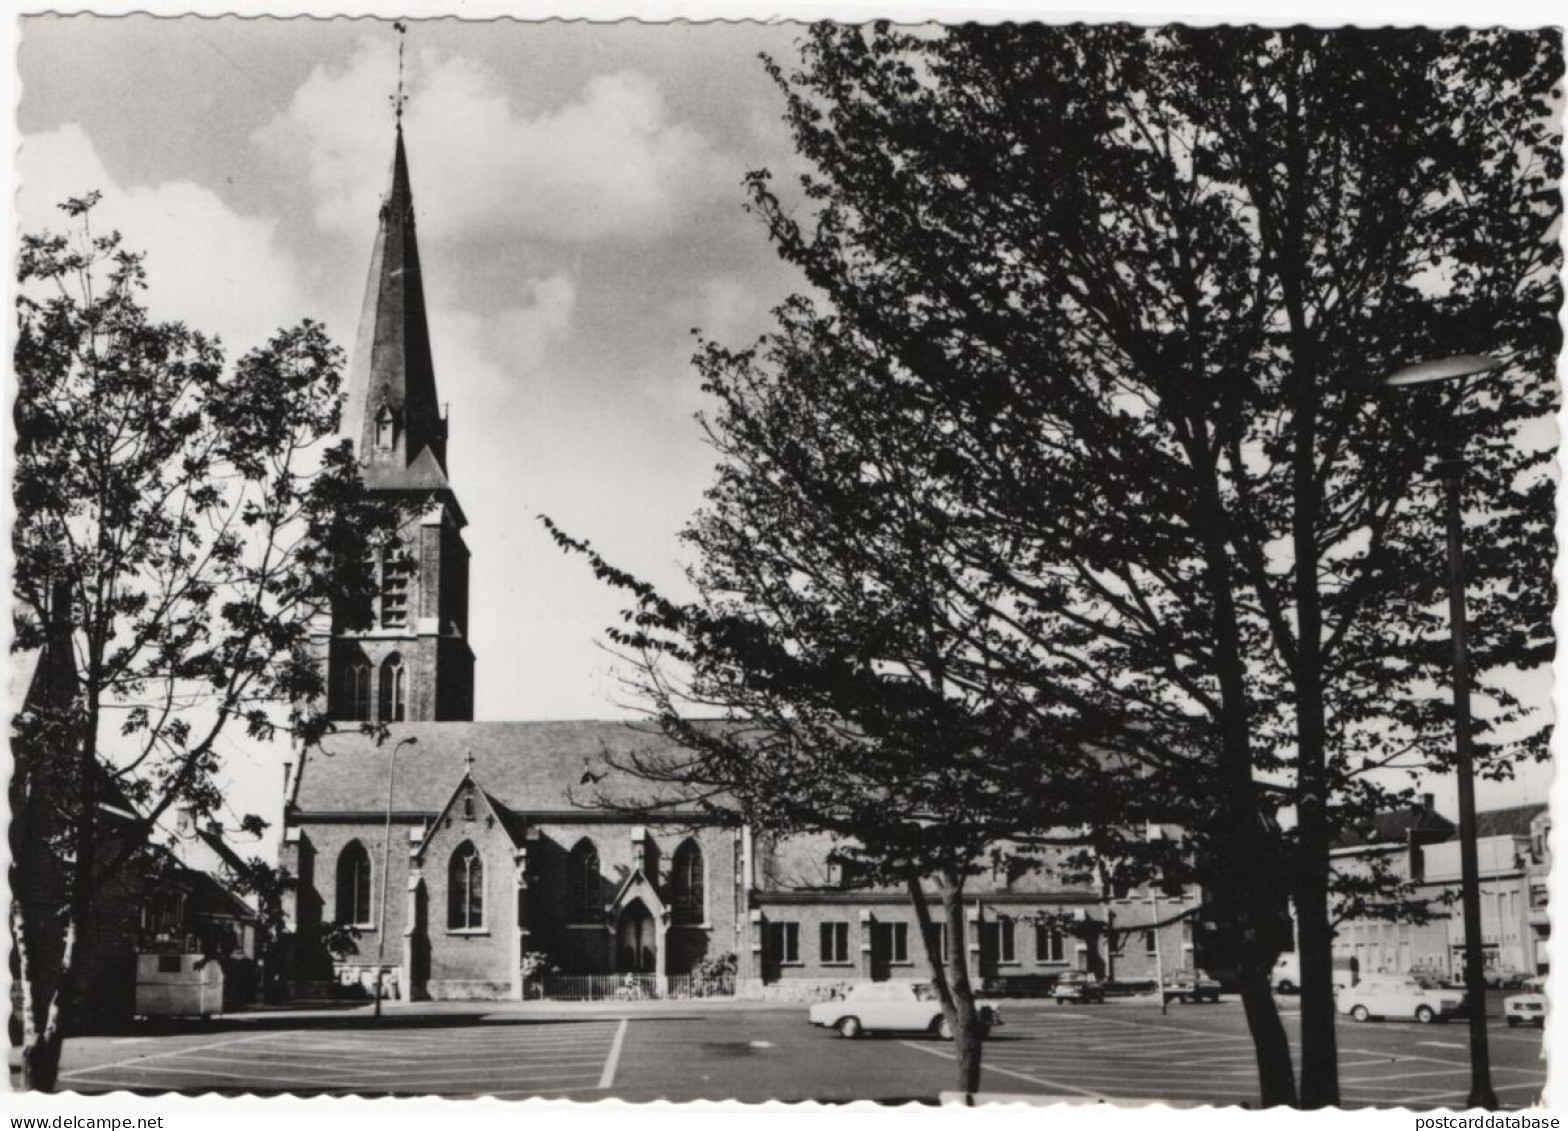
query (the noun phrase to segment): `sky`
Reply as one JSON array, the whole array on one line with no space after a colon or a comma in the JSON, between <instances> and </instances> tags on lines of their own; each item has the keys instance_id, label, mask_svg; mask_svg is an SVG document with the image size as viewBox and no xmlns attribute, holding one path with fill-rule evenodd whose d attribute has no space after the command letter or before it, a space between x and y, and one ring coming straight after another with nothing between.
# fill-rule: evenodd
<instances>
[{"instance_id":1,"label":"sky","mask_svg":"<svg viewBox=\"0 0 1568 1131\"><path fill-rule=\"evenodd\" d=\"M783 102L757 54L791 60L801 25L516 23L413 20L408 34L406 131L439 392L450 409L449 472L466 515L472 560L471 642L477 657L476 718L616 718L634 714L599 643L624 602L553 545L536 517L543 513L620 564L675 592L682 591L680 530L699 505L715 460L694 417L705 403L691 362L695 329L730 346L750 343L803 279L776 258L760 222L745 212L744 175L765 167L786 184L801 171L782 120ZM100 213L147 253L153 311L220 335L234 357L302 318L318 319L346 350L352 345L392 149L398 37L386 21L40 16L21 21L17 223L23 231L61 223L55 203L96 188L105 194ZM280 814L283 750L233 743L228 751L233 791L271 820ZM1533 766L1518 784L1479 786L1483 807L1544 798L1549 772ZM1436 782L1439 807L1453 813L1452 783Z\"/></svg>"},{"instance_id":2,"label":"sky","mask_svg":"<svg viewBox=\"0 0 1568 1131\"><path fill-rule=\"evenodd\" d=\"M694 417L704 401L691 361L695 329L729 344L746 344L766 328L770 309L801 286L744 207L744 174L764 166L785 177L796 171L778 94L757 53L789 54L800 27L601 26L415 21L407 38L407 139L439 392L450 412L449 473L468 518L472 568L471 625L478 719L617 717L632 714L599 641L623 605L579 560L562 555L536 518L543 513L647 578L680 592L678 531L698 507L714 461ZM44 17L25 20L22 33L18 223L24 231L61 223L58 201L99 189L102 217L147 253L152 311L221 335L233 358L281 327L313 317L347 350L357 329L379 202L390 173L398 37L387 22ZM276 787L285 753L233 746L234 773Z\"/></svg>"}]
</instances>

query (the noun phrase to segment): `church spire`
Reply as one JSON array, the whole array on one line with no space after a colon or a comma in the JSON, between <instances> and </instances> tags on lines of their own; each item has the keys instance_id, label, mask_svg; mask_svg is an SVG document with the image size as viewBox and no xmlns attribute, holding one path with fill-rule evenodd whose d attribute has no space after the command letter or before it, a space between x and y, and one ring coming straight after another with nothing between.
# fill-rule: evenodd
<instances>
[{"instance_id":1,"label":"church spire","mask_svg":"<svg viewBox=\"0 0 1568 1131\"><path fill-rule=\"evenodd\" d=\"M446 427L436 389L416 235L412 192L402 125L403 92L400 73L395 148L389 189L382 202L356 346L350 367L343 428L364 468L367 487L390 489L429 490L446 488Z\"/></svg>"}]
</instances>

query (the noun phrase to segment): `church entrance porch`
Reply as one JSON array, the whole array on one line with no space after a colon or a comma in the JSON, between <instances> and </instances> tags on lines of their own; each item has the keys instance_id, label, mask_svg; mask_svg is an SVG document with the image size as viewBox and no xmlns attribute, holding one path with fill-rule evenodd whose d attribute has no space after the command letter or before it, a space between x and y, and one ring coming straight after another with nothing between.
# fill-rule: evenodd
<instances>
[{"instance_id":1,"label":"church entrance porch","mask_svg":"<svg viewBox=\"0 0 1568 1131\"><path fill-rule=\"evenodd\" d=\"M639 975L655 975L662 967L659 935L651 912L640 900L636 900L622 910L616 932L616 968L618 972Z\"/></svg>"}]
</instances>

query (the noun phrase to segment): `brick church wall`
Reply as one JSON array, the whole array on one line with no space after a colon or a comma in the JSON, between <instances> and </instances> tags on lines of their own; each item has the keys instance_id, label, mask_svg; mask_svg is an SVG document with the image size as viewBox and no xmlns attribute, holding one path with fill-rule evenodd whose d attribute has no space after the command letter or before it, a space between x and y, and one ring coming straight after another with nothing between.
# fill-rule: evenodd
<instances>
[{"instance_id":1,"label":"brick church wall","mask_svg":"<svg viewBox=\"0 0 1568 1131\"><path fill-rule=\"evenodd\" d=\"M433 999L485 999L511 996L513 985L513 972L519 953L516 902L515 846L503 823L476 792L473 816L466 816L461 799L453 805L435 826L419 860L424 890L424 936L428 946L428 979L423 989ZM466 841L476 846L483 864L483 927L467 932L449 926L450 865L454 855Z\"/></svg>"},{"instance_id":2,"label":"brick church wall","mask_svg":"<svg viewBox=\"0 0 1568 1131\"><path fill-rule=\"evenodd\" d=\"M529 904L530 949L548 953L567 974L614 974L613 923L570 923L567 883L569 854L584 836L592 841L599 856L601 905L609 903L624 880L646 859L641 842L633 843L631 833L639 826L628 821L541 821L539 840L530 844L531 870ZM649 876L662 895L668 892L669 871L675 851L688 836L695 839L704 856L707 920L704 924L671 924L664 936L666 973L687 973L701 961L739 951L734 829L722 827L676 828L645 826L655 848L652 862L657 875Z\"/></svg>"},{"instance_id":3,"label":"brick church wall","mask_svg":"<svg viewBox=\"0 0 1568 1131\"><path fill-rule=\"evenodd\" d=\"M323 954L301 954L302 977L325 973L324 967L331 968L333 980L341 987L359 987L368 992L373 985L380 928L384 823L380 818L357 821L310 823L302 827L305 844L294 848L292 862L286 855L282 863L300 876L300 890L295 897L297 921L307 927L314 922L342 922L343 913L338 906L337 878L340 855L356 840L366 849L370 863L370 918L367 924L356 924L355 951L339 959ZM410 824L393 822L387 881L386 938L382 963L385 977L395 982L403 954L407 881L409 873ZM405 990L398 985L395 996L403 997ZM308 853L308 877L303 866Z\"/></svg>"}]
</instances>

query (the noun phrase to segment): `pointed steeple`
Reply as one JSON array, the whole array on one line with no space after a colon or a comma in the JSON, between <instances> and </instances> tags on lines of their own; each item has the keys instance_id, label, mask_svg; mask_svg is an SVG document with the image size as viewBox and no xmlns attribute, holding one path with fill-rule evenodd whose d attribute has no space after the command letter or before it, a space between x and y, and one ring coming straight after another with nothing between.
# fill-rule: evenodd
<instances>
[{"instance_id":1,"label":"pointed steeple","mask_svg":"<svg viewBox=\"0 0 1568 1131\"><path fill-rule=\"evenodd\" d=\"M449 487L446 475L446 422L441 413L433 369L408 164L399 114L390 188L382 202L356 346L351 362L343 425L344 435L353 441L369 487L385 489L438 490Z\"/></svg>"}]
</instances>

